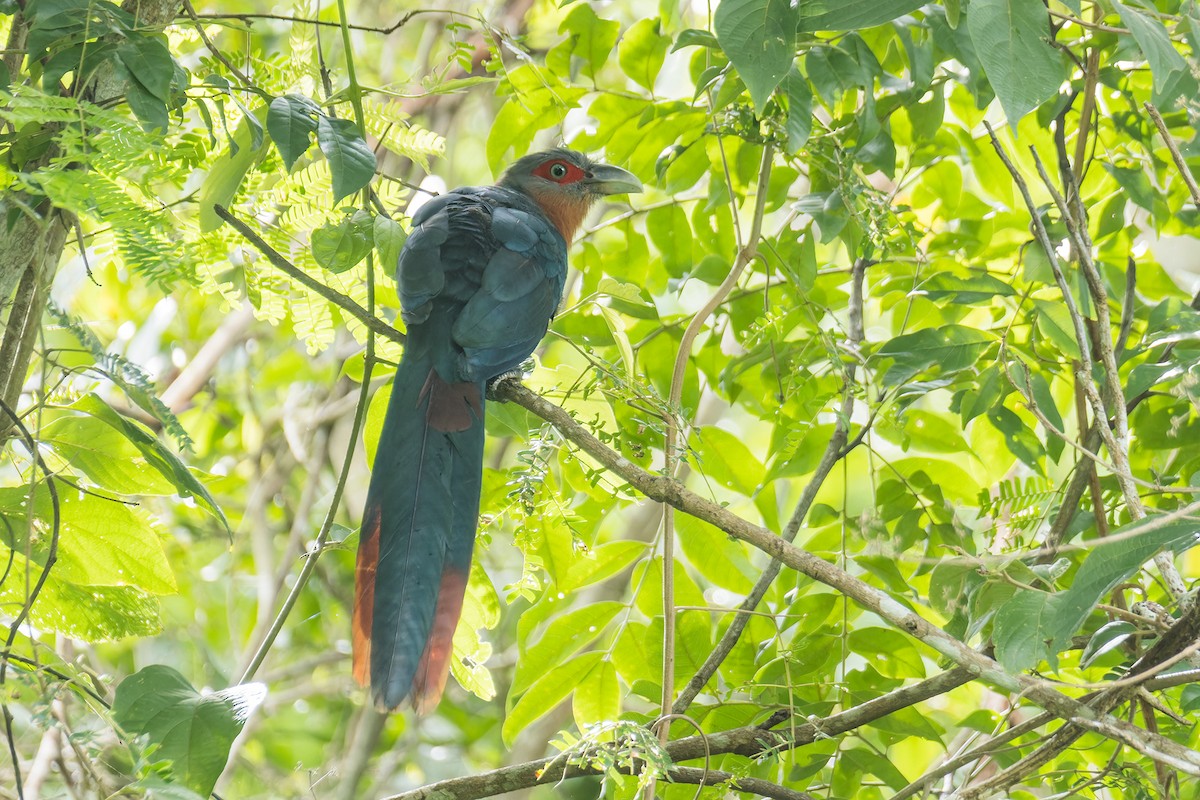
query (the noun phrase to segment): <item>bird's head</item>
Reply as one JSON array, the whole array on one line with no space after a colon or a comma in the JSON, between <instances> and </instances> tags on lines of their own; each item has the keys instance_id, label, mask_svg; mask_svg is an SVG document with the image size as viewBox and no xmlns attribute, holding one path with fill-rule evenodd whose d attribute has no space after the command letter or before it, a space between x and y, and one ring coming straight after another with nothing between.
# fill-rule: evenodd
<instances>
[{"instance_id":1,"label":"bird's head","mask_svg":"<svg viewBox=\"0 0 1200 800\"><path fill-rule=\"evenodd\" d=\"M593 162L583 154L572 150L560 148L528 155L514 162L505 172L499 182L500 186L525 193L537 203L569 243L592 204L601 197L607 195L642 192L642 183L631 173L618 167Z\"/></svg>"}]
</instances>

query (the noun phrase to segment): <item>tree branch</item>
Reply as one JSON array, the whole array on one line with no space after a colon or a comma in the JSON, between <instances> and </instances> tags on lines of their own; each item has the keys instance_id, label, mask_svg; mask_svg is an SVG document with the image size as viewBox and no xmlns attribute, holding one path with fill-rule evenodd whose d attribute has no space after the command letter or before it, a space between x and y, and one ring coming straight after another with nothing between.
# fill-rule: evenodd
<instances>
[{"instance_id":1,"label":"tree branch","mask_svg":"<svg viewBox=\"0 0 1200 800\"><path fill-rule=\"evenodd\" d=\"M494 389L498 399L513 401L557 427L563 436L649 498L671 504L677 509L716 526L728 534L754 546L801 573L831 587L984 680L1007 691L1022 694L1040 706L1066 720L1100 718L1094 709L1060 692L1049 682L1023 675L1010 675L998 662L979 653L943 631L897 600L824 560L783 540L769 531L692 492L668 478L652 475L601 443L564 410L518 384L507 381ZM1106 730L1120 731L1127 741L1143 752L1167 751L1180 761L1191 765L1192 774L1200 774L1200 753L1119 720L1105 716ZM1200 502L1187 508L1200 510ZM1130 531L1134 536L1141 528Z\"/></svg>"},{"instance_id":2,"label":"tree branch","mask_svg":"<svg viewBox=\"0 0 1200 800\"><path fill-rule=\"evenodd\" d=\"M244 238L267 258L270 263L286 275L328 301L342 309L361 322L371 331L389 340L400 343L405 342L405 336L390 325L376 317L351 299L315 279L297 267L275 250L247 225L220 205L215 205L214 210L217 215L229 224Z\"/></svg>"},{"instance_id":3,"label":"tree branch","mask_svg":"<svg viewBox=\"0 0 1200 800\"><path fill-rule=\"evenodd\" d=\"M898 689L823 720L813 719L785 730L776 730L762 726L748 726L706 735L685 737L668 743L665 748L672 761L676 763L718 755L734 754L756 759L770 752L792 749L852 730L902 709L952 690L973 680L970 670L955 668L910 686ZM415 790L388 797L383 800L475 800L577 777L600 774L599 770L567 765L561 755L473 775L441 781ZM752 785L740 778L731 788L772 797L807 798L811 795L763 782ZM677 782L696 783L691 777L703 774L705 770L690 768L677 768L668 774ZM709 770L705 786L724 782L712 776L725 774ZM771 794L765 790L774 788L793 794Z\"/></svg>"}]
</instances>

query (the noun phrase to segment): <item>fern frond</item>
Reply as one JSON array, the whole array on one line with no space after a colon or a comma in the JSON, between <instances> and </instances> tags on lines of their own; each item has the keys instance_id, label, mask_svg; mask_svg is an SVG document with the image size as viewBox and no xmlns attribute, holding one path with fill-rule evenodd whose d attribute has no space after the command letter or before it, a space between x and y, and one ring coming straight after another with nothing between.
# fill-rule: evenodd
<instances>
[{"instance_id":1,"label":"fern frond","mask_svg":"<svg viewBox=\"0 0 1200 800\"><path fill-rule=\"evenodd\" d=\"M48 313L84 347L91 353L97 369L109 380L121 389L131 401L158 421L166 432L174 438L181 449L190 450L193 443L175 415L157 396L151 380L141 367L118 354L109 352L86 325L66 312L51 300L47 306Z\"/></svg>"},{"instance_id":2,"label":"fern frond","mask_svg":"<svg viewBox=\"0 0 1200 800\"><path fill-rule=\"evenodd\" d=\"M1053 483L1037 475L1024 478L1011 478L999 482L991 493L984 491L980 493L979 504L981 514L1003 520L1007 526L1023 535L1034 529L1045 517L1057 496Z\"/></svg>"},{"instance_id":3,"label":"fern frond","mask_svg":"<svg viewBox=\"0 0 1200 800\"><path fill-rule=\"evenodd\" d=\"M368 132L377 137L383 146L420 164L424 170L429 171L429 157L445 155L445 141L442 136L413 124L408 115L402 111L399 103L368 100L364 104Z\"/></svg>"}]
</instances>

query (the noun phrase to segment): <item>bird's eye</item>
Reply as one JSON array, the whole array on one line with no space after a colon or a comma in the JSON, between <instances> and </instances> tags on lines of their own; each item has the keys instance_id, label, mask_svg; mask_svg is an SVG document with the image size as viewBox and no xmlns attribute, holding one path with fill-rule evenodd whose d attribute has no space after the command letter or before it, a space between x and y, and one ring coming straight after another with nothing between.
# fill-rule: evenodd
<instances>
[{"instance_id":1,"label":"bird's eye","mask_svg":"<svg viewBox=\"0 0 1200 800\"><path fill-rule=\"evenodd\" d=\"M568 170L564 164L556 163L550 166L549 171L550 176L555 179L561 179L567 176Z\"/></svg>"}]
</instances>

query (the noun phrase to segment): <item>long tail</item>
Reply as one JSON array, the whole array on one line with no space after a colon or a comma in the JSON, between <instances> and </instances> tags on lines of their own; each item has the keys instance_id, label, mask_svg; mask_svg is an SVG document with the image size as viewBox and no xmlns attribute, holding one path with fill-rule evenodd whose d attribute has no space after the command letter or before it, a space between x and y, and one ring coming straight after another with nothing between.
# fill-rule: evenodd
<instances>
[{"instance_id":1,"label":"long tail","mask_svg":"<svg viewBox=\"0 0 1200 800\"><path fill-rule=\"evenodd\" d=\"M484 435L483 386L470 383L448 383L439 377L430 360L405 356L397 372L372 472L357 554L353 629L355 678L364 685L369 682L374 702L382 710L396 709L409 695L420 714L432 709L440 698L448 676L454 631L461 611L473 550L479 505Z\"/></svg>"}]
</instances>

